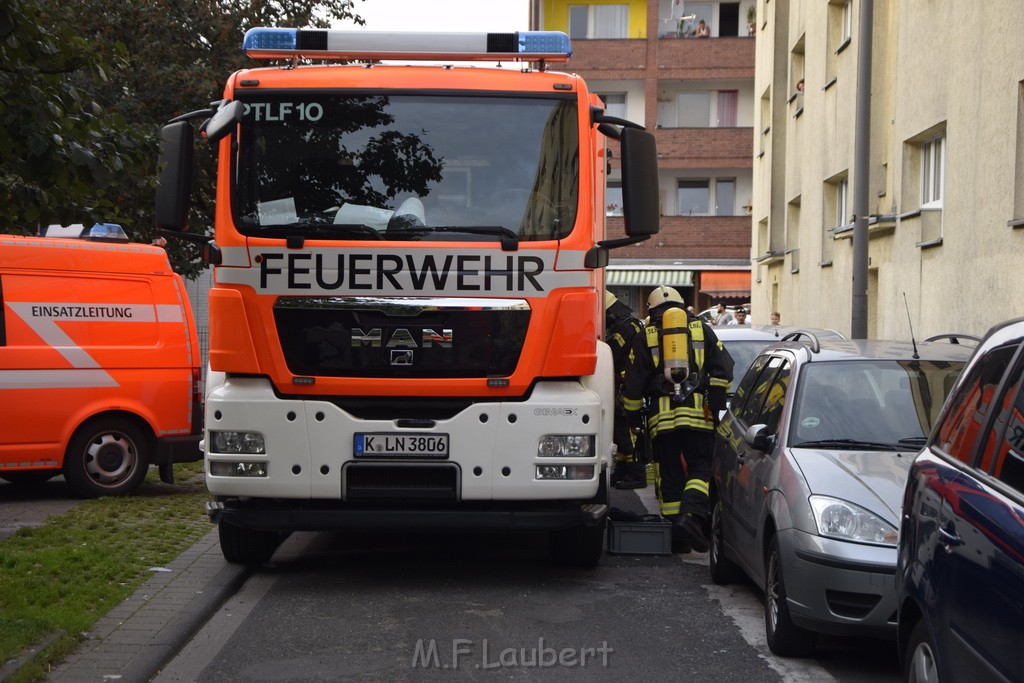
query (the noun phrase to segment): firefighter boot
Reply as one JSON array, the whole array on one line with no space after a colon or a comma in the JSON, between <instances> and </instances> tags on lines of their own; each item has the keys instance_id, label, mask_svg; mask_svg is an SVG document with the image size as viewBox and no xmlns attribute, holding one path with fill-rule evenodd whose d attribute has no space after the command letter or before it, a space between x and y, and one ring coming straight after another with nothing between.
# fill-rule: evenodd
<instances>
[{"instance_id":1,"label":"firefighter boot","mask_svg":"<svg viewBox=\"0 0 1024 683\"><path fill-rule=\"evenodd\" d=\"M616 459L614 460L610 476L610 485L615 488L618 488L618 483L625 477L629 463Z\"/></svg>"},{"instance_id":2,"label":"firefighter boot","mask_svg":"<svg viewBox=\"0 0 1024 683\"><path fill-rule=\"evenodd\" d=\"M618 480L614 480L614 467L613 470L613 486L617 489L642 489L647 487L646 470L642 463L622 463L617 466L623 471Z\"/></svg>"},{"instance_id":3,"label":"firefighter boot","mask_svg":"<svg viewBox=\"0 0 1024 683\"><path fill-rule=\"evenodd\" d=\"M692 548L698 552L707 552L709 545L707 538L703 529L703 524L699 518L690 514L680 514L671 518L674 532L678 532L679 539L689 544Z\"/></svg>"}]
</instances>

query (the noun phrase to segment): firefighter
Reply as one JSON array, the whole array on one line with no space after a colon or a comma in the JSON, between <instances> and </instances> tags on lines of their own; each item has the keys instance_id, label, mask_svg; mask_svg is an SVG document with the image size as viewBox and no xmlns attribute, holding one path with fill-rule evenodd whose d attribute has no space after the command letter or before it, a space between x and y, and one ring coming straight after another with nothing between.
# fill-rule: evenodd
<instances>
[{"instance_id":1,"label":"firefighter","mask_svg":"<svg viewBox=\"0 0 1024 683\"><path fill-rule=\"evenodd\" d=\"M616 388L616 407L613 422L613 438L616 448L610 482L612 486L618 489L644 489L647 485L645 465L638 451L639 442L636 434L627 423L621 399L621 388L628 357L634 339L642 330L642 324L629 307L617 299L611 292L606 290L605 295L605 340L612 349Z\"/></svg>"},{"instance_id":2,"label":"firefighter","mask_svg":"<svg viewBox=\"0 0 1024 683\"><path fill-rule=\"evenodd\" d=\"M726 407L726 394L732 380L734 362L709 325L686 311L681 295L672 287L660 286L651 293L648 300L650 317L632 347L622 389L623 403L630 426L637 427L642 424L646 405L647 426L652 441L653 457L658 469L656 488L661 515L673 523L673 548L678 552L687 552L689 547L702 553L708 550L706 522L710 512L708 495L718 413Z\"/></svg>"}]
</instances>

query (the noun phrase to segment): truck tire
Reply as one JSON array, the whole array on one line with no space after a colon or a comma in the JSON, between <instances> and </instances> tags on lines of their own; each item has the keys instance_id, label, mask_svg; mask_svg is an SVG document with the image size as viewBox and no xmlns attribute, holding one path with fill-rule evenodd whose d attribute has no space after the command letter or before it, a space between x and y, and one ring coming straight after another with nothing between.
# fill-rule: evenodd
<instances>
[{"instance_id":1,"label":"truck tire","mask_svg":"<svg viewBox=\"0 0 1024 683\"><path fill-rule=\"evenodd\" d=\"M605 524L603 520L600 524L590 527L579 526L549 533L549 556L554 563L564 566L586 568L596 567L603 553L605 534Z\"/></svg>"},{"instance_id":2,"label":"truck tire","mask_svg":"<svg viewBox=\"0 0 1024 683\"><path fill-rule=\"evenodd\" d=\"M107 416L94 419L81 425L73 435L65 453L63 468L64 477L74 490L83 497L118 496L132 493L143 481L147 473L154 442L131 420L117 416Z\"/></svg>"},{"instance_id":3,"label":"truck tire","mask_svg":"<svg viewBox=\"0 0 1024 683\"><path fill-rule=\"evenodd\" d=\"M283 535L278 532L245 528L220 520L218 524L218 532L222 553L226 561L233 564L258 565L269 561L277 548L283 540Z\"/></svg>"}]
</instances>

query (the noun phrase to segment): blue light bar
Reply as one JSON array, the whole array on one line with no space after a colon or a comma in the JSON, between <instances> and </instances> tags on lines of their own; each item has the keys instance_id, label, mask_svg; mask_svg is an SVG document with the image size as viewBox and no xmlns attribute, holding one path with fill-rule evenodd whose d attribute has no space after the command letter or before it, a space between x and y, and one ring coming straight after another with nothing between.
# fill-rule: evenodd
<instances>
[{"instance_id":1,"label":"blue light bar","mask_svg":"<svg viewBox=\"0 0 1024 683\"><path fill-rule=\"evenodd\" d=\"M267 59L290 59L299 57L313 59L342 59L362 61L386 59L407 59L473 61L499 61L504 59L530 61L567 61L572 53L570 40L565 33L550 31L532 31L503 33L409 32L403 33L325 29L253 28L246 32L242 48L249 57Z\"/></svg>"}]
</instances>

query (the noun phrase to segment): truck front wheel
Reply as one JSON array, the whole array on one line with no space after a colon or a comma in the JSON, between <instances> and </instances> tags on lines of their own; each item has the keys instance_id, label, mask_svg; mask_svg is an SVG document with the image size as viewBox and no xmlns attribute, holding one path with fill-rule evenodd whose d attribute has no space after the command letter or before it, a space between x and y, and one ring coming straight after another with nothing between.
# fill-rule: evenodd
<instances>
[{"instance_id":1,"label":"truck front wheel","mask_svg":"<svg viewBox=\"0 0 1024 683\"><path fill-rule=\"evenodd\" d=\"M264 563L269 561L277 548L283 540L283 535L278 532L244 528L222 520L218 524L219 539L223 555L226 561L235 564L255 565Z\"/></svg>"}]
</instances>

